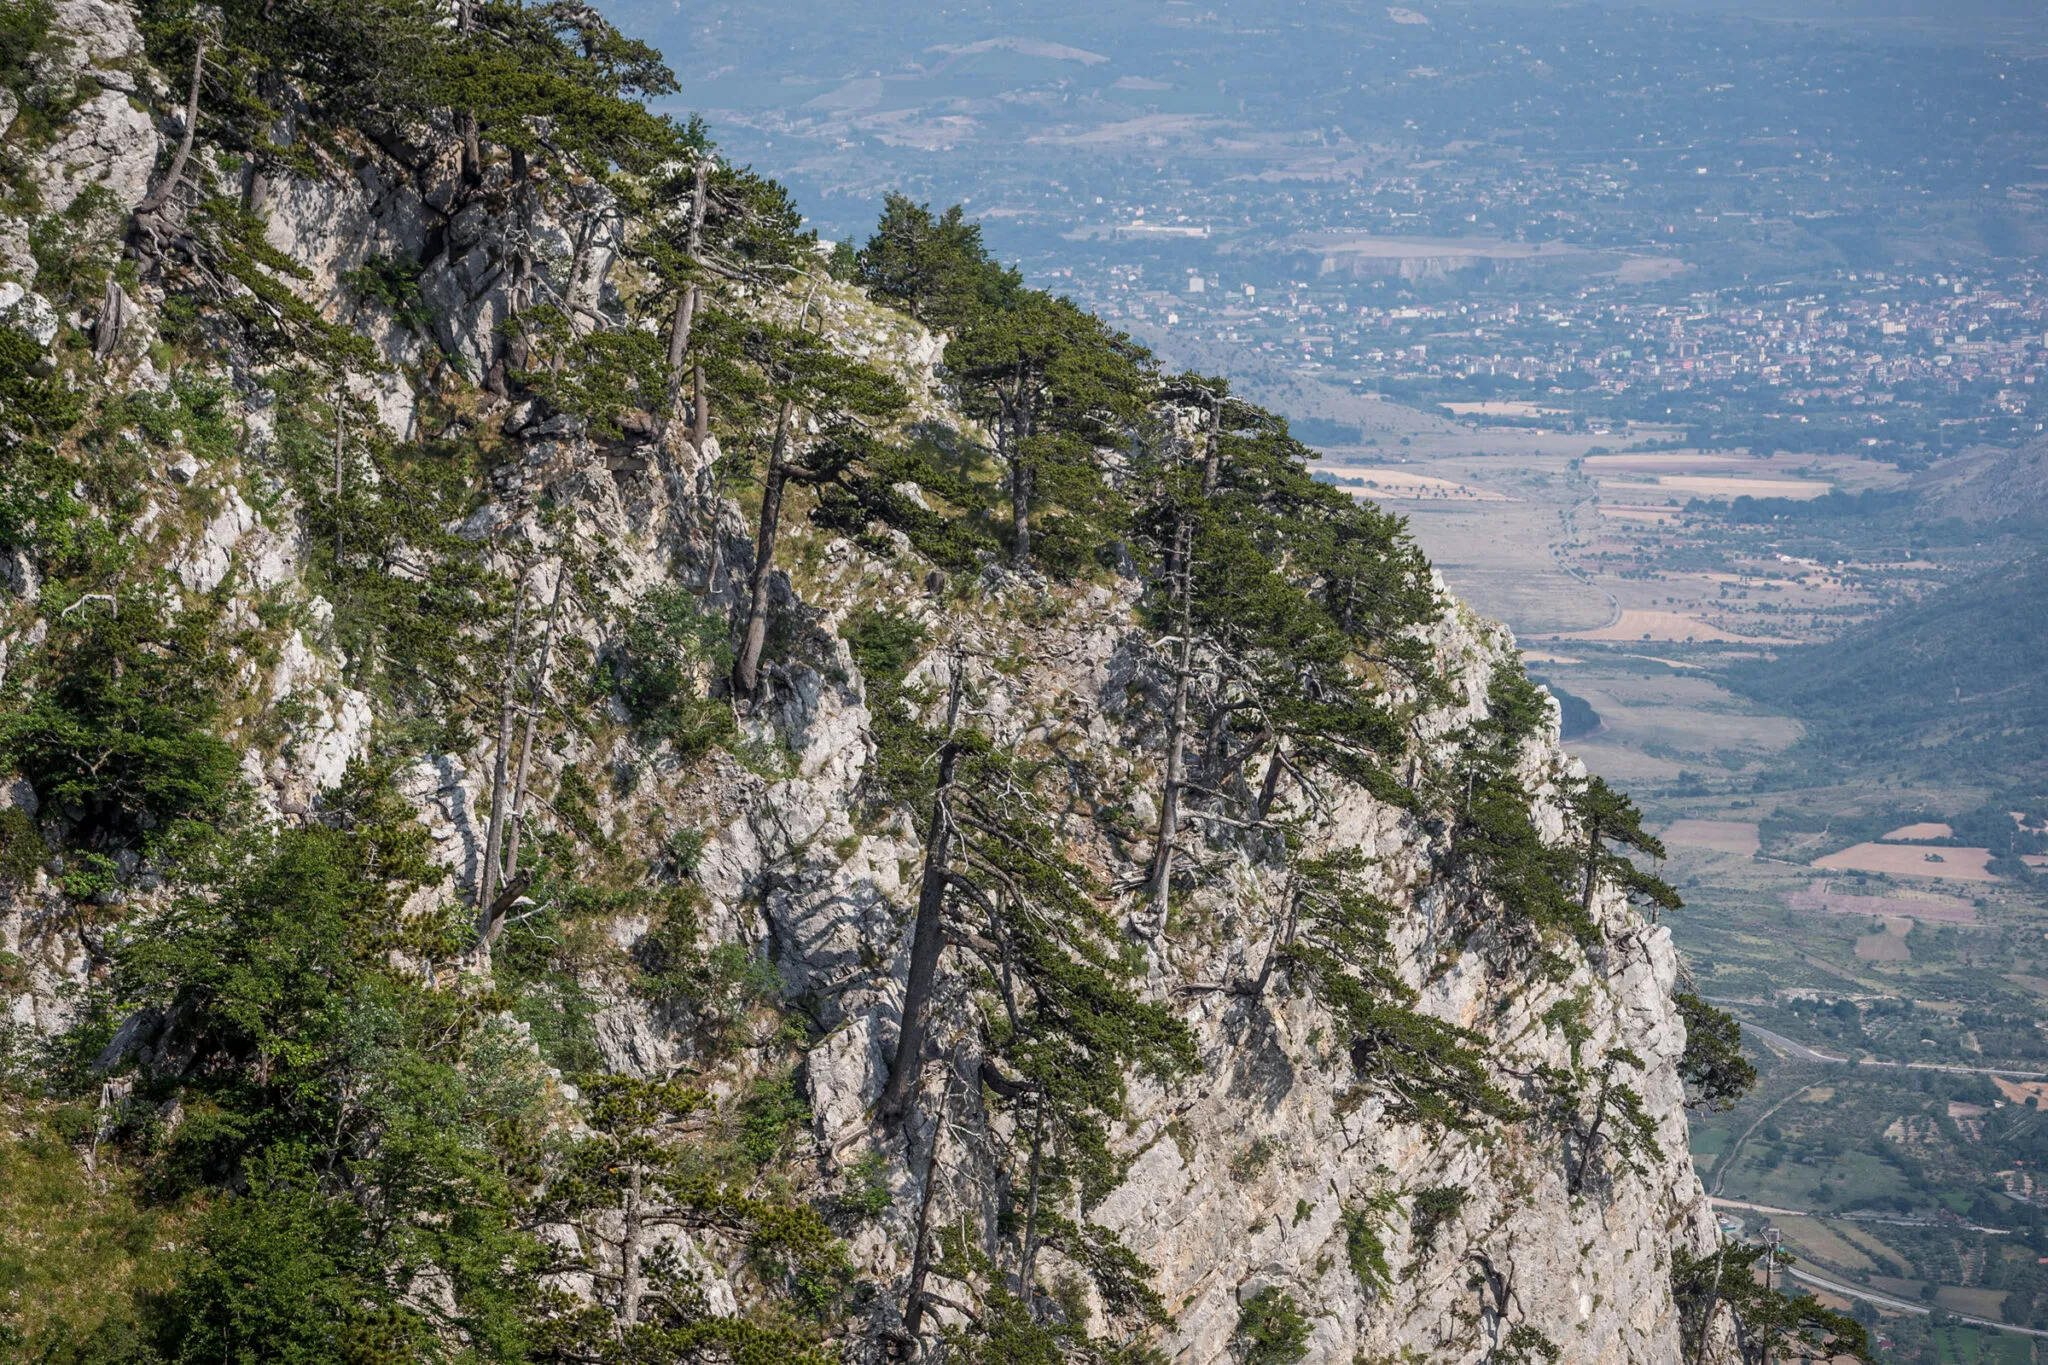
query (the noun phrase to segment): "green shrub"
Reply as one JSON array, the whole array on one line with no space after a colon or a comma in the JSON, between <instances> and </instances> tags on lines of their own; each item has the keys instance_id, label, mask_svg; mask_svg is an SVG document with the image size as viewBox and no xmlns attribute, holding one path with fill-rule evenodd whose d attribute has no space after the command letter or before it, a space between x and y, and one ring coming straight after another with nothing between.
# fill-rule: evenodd
<instances>
[{"instance_id":1,"label":"green shrub","mask_svg":"<svg viewBox=\"0 0 2048 1365\"><path fill-rule=\"evenodd\" d=\"M912 698L905 694L904 679L915 662L925 635L922 626L911 617L865 606L851 614L839 631L864 679L876 755L868 771L868 796L877 806L905 803L922 806L932 779L931 766L924 761L938 744L915 714Z\"/></svg>"},{"instance_id":2,"label":"green shrub","mask_svg":"<svg viewBox=\"0 0 2048 1365\"><path fill-rule=\"evenodd\" d=\"M729 745L738 735L728 706L703 694L695 681L699 668L716 677L729 669L731 652L727 623L718 615L702 610L687 589L664 587L650 590L634 606L611 664L616 688L645 743L669 742L686 763L720 745Z\"/></svg>"},{"instance_id":3,"label":"green shrub","mask_svg":"<svg viewBox=\"0 0 2048 1365\"><path fill-rule=\"evenodd\" d=\"M231 812L238 789L237 754L209 730L230 675L226 654L216 646L203 609L166 617L159 599L135 591L113 604L90 602L60 620L36 670L36 691L24 710L0 720L0 765L22 773L47 811L76 821L75 837L122 840L184 820L219 821Z\"/></svg>"},{"instance_id":4,"label":"green shrub","mask_svg":"<svg viewBox=\"0 0 2048 1365\"><path fill-rule=\"evenodd\" d=\"M0 810L0 882L28 883L48 856L49 851L33 819L18 806Z\"/></svg>"},{"instance_id":5,"label":"green shrub","mask_svg":"<svg viewBox=\"0 0 2048 1365\"><path fill-rule=\"evenodd\" d=\"M739 1108L741 1122L739 1143L742 1153L757 1166L769 1165L778 1160L787 1149L797 1128L810 1122L812 1115L807 1102L799 1092L794 1069L757 1080Z\"/></svg>"},{"instance_id":6,"label":"green shrub","mask_svg":"<svg viewBox=\"0 0 2048 1365\"><path fill-rule=\"evenodd\" d=\"M54 7L48 0L0 0L0 85L18 93L26 89L34 74L33 59L49 37Z\"/></svg>"},{"instance_id":7,"label":"green shrub","mask_svg":"<svg viewBox=\"0 0 2048 1365\"><path fill-rule=\"evenodd\" d=\"M839 1199L840 1206L850 1213L869 1220L876 1219L888 1211L893 1201L887 1180L887 1164L879 1153L867 1152L850 1164L845 1171L845 1191Z\"/></svg>"},{"instance_id":8,"label":"green shrub","mask_svg":"<svg viewBox=\"0 0 2048 1365\"><path fill-rule=\"evenodd\" d=\"M1346 1208L1341 1221L1345 1231L1347 1259L1362 1288L1371 1293L1382 1292L1392 1281L1392 1270L1387 1255L1384 1227L1395 1201L1391 1193L1372 1197L1360 1206Z\"/></svg>"},{"instance_id":9,"label":"green shrub","mask_svg":"<svg viewBox=\"0 0 2048 1365\"><path fill-rule=\"evenodd\" d=\"M1238 1351L1243 1365L1292 1365L1306 1357L1310 1323L1292 1296L1277 1287L1267 1287L1241 1303L1238 1323L1232 1337L1232 1344Z\"/></svg>"},{"instance_id":10,"label":"green shrub","mask_svg":"<svg viewBox=\"0 0 2048 1365\"><path fill-rule=\"evenodd\" d=\"M1438 1231L1459 1217L1469 1196L1464 1187L1442 1186L1425 1188L1415 1193L1410 1216L1410 1228L1418 1248L1426 1248L1432 1244Z\"/></svg>"}]
</instances>

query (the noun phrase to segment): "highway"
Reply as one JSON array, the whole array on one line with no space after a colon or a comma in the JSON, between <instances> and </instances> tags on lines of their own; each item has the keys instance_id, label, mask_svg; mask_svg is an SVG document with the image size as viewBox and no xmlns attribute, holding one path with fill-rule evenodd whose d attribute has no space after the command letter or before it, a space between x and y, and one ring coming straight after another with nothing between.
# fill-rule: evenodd
<instances>
[{"instance_id":1,"label":"highway","mask_svg":"<svg viewBox=\"0 0 2048 1365\"><path fill-rule=\"evenodd\" d=\"M1929 1305L1893 1297L1807 1270L1800 1266L1786 1267L1788 1274L1806 1284L1847 1298L1864 1300L1882 1308L1924 1315L1932 1311ZM2039 1338L2048 1338L2048 1331L2016 1326L1964 1314L1951 1314L1958 1321L1970 1325Z\"/></svg>"},{"instance_id":2,"label":"highway","mask_svg":"<svg viewBox=\"0 0 2048 1365\"><path fill-rule=\"evenodd\" d=\"M1979 1067L1923 1062L1898 1062L1865 1057L1853 1064L1868 1067L1937 1071L1946 1073L1994 1076L2017 1080L2048 1080L2048 1073L2005 1068ZM1787 1055L1790 1059L1820 1065L1850 1065L1851 1059L1826 1053L1747 1020L1740 1020L1742 1029Z\"/></svg>"}]
</instances>

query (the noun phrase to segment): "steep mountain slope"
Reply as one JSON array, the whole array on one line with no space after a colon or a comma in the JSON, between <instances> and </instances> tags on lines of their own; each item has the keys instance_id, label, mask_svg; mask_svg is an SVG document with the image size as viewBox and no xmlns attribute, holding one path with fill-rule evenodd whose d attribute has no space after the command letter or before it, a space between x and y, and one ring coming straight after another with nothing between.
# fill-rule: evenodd
<instances>
[{"instance_id":1,"label":"steep mountain slope","mask_svg":"<svg viewBox=\"0 0 2048 1365\"><path fill-rule=\"evenodd\" d=\"M0 349L5 808L0 814L9 1115L38 1169L94 1172L93 1218L151 1227L86 1286L31 1247L0 1323L9 1345L70 1360L879 1360L940 1351L981 1359L1676 1361L1675 1279L1718 1344L1744 1330L1697 1269L1716 1234L1686 1150L1686 1085L1730 1074L1703 1006L1682 1025L1670 937L1642 914L1664 892L1609 848L1643 841L1632 810L1558 749L1554 705L1523 678L1507 633L1452 603L1395 526L1310 483L1283 428L1204 381L1150 377L1122 341L997 279L959 348L822 267L770 188L635 120L652 62L580 8L205 10L70 0L5 12L32 58L11 69ZM1035 425L1015 418L1022 382L1046 385Z\"/></svg>"},{"instance_id":2,"label":"steep mountain slope","mask_svg":"<svg viewBox=\"0 0 2048 1365\"><path fill-rule=\"evenodd\" d=\"M2038 439L2011 450L1975 452L1943 462L1915 479L1914 490L1919 496L1914 510L1927 521L1952 518L1971 523L2037 524L2048 518L2048 440Z\"/></svg>"},{"instance_id":3,"label":"steep mountain slope","mask_svg":"<svg viewBox=\"0 0 2048 1365\"><path fill-rule=\"evenodd\" d=\"M2039 681L2048 663L2048 624L2040 607L2048 598L2048 557L2037 552L1939 592L1927 600L1869 622L1831 644L1730 670L1730 682L1748 695L1797 715L1810 729L1802 748L1824 764L1903 764L1917 772L1989 775L2011 782L2038 783L2048 771L2048 749L2042 740L2048 709Z\"/></svg>"}]
</instances>

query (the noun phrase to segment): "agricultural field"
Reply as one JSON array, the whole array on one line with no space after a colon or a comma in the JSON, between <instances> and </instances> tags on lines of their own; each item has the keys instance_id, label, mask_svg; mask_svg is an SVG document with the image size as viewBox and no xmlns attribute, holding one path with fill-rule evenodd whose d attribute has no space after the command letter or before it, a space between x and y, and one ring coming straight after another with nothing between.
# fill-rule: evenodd
<instances>
[{"instance_id":1,"label":"agricultural field","mask_svg":"<svg viewBox=\"0 0 2048 1365\"><path fill-rule=\"evenodd\" d=\"M1847 455L1610 448L1616 437L1504 428L1461 429L1420 421L1409 435L1326 451L1323 469L1357 492L1365 479L1383 485L1369 493L1410 518L1415 534L1455 588L1479 609L1508 621L1526 638L1771 646L1822 641L1886 606L1913 600L1948 578L1986 562L1984 547L1973 542L1946 546L1904 544L1865 517L1823 522L1820 534L1772 521L1780 506L1900 496L1910 477L1890 465ZM1517 515L1470 505L1490 495L1525 505ZM1670 433L1645 425L1629 433L1659 446ZM1730 520L1738 499L1750 499L1755 521ZM1455 495L1417 480L1430 476L1456 487Z\"/></svg>"},{"instance_id":2,"label":"agricultural field","mask_svg":"<svg viewBox=\"0 0 2048 1365\"><path fill-rule=\"evenodd\" d=\"M1752 684L1782 658L1896 617L2015 550L1974 528L1913 526L1860 510L1901 496L1909 477L1888 465L1840 456L1671 449L1673 433L1637 429L1625 438L1497 429L1461 430L1423 424L1332 455L1324 467L1347 487L1403 515L1454 591L1515 628L1531 672L1561 700L1568 749L1635 796L1667 850L1660 870L1687 902L1665 917L1700 993L1739 1017L1764 1079L1734 1111L1695 1114L1690 1147L1709 1189L1750 1236L1773 1226L1811 1274L1891 1301L1839 1299L1876 1328L1883 1362L2048 1362L2048 1343L1988 1325L2048 1327L2048 798L2022 796L1978 759L1994 755L1999 700L1943 731L1867 730L1861 757L1836 758L1830 749L1883 694L1869 690L1796 713ZM1409 495L1432 478L1465 491L1460 498ZM1825 697L1838 691L1821 656L1810 689ZM1992 598L1981 604L1992 623L2019 609ZM2025 676L1964 682L2031 687Z\"/></svg>"},{"instance_id":3,"label":"agricultural field","mask_svg":"<svg viewBox=\"0 0 2048 1365\"><path fill-rule=\"evenodd\" d=\"M1925 845L1900 845L1874 842L1859 844L1815 860L1814 867L1832 870L1875 873L1914 879L1974 881L1997 880L1985 867L1993 855L1987 848L1938 848Z\"/></svg>"}]
</instances>

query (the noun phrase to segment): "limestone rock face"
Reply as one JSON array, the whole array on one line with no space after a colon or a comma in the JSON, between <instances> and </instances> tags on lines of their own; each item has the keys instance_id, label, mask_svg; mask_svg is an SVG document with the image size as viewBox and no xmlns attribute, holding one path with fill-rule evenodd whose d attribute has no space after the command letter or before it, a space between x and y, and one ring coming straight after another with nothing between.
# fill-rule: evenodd
<instances>
[{"instance_id":1,"label":"limestone rock face","mask_svg":"<svg viewBox=\"0 0 2048 1365\"><path fill-rule=\"evenodd\" d=\"M1180 1365L1223 1362L1244 1300L1279 1285L1312 1316L1309 1365L1485 1361L1506 1325L1528 1324L1586 1365L1670 1365L1679 1355L1668 1280L1673 1249L1710 1246L1713 1222L1687 1152L1671 937L1613 895L1595 900L1603 942L1550 979L1515 979L1458 934L1430 872L1443 836L1362 789L1337 782L1305 826L1310 852L1358 849L1397 918L1402 970L1425 1012L1476 1031L1503 1077L1620 1052L1655 1129L1655 1148L1574 1191L1558 1131L1535 1121L1457 1136L1394 1121L1360 1080L1317 1002L1283 986L1259 1001L1225 987L1259 973L1286 890L1284 870L1220 851L1170 934L1131 921L1152 998L1172 1003L1197 1037L1200 1073L1169 1087L1140 1077L1114 1139L1129 1174L1089 1216L1150 1263L1173 1320L1159 1345ZM902 610L939 642L912 670L910 690L943 697L956 667L969 671L979 723L999 746L1057 750L1151 820L1162 664L1136 619L1142 585L1126 574L1081 587L1018 576L996 565L942 597L914 551L804 528L770 587L780 635L765 695L728 751L687 766L599 700L535 754L535 789L553 793L568 771L596 775L586 819L626 857L659 867L676 832L703 837L691 875L702 943L738 943L767 964L816 1030L801 1068L824 1172L873 1139L872 1110L895 1046L922 847L909 813L864 811L861 790L876 744L868 690L840 628L863 605ZM504 370L499 323L536 293L595 308L612 295L624 227L606 210L572 230L511 186L448 216L449 185L420 184L368 153L326 177L280 176L261 196L269 242L304 267L306 301L371 338L391 370L347 381L394 441L418 438L431 351L477 386ZM183 611L214 604L262 645L237 648L238 707L288 717L266 741L235 740L261 819L304 819L390 719L353 677L289 495L265 469L278 420L253 373L222 375L243 448L232 458L165 450L131 535L161 547ZM570 540L601 570L564 607L561 648L591 680L619 647L619 623L650 590L685 585L706 612L734 614L753 558L747 520L721 484L722 452L675 438L599 446L577 424L484 392L472 418L506 437L458 533L506 578ZM143 197L164 136L130 92L164 85L142 67L132 10L115 0L58 0L68 55L54 78L98 81L38 163L47 207L102 185L124 211ZM0 945L22 968L7 974L6 1018L40 1033L63 1027L75 988L105 969L104 944L44 872L0 894ZM445 875L412 909L469 903L483 862L496 727L479 726L464 750L413 757L397 776ZM835 284L802 305L843 351L887 365L905 380L921 418L957 424L933 372L943 340ZM664 1009L632 993L624 973L592 973L597 1051L614 1071L663 1076L691 1060L696 1043ZM1444 751L1485 706L1485 680L1514 642L1446 598L1427 643L1463 690L1417 723L1422 745ZM896 1206L853 1250L900 1302L931 1128L921 1120L883 1147ZM428 323L419 328L351 298L344 278L379 258L417 261ZM0 564L0 669L45 638L32 568ZM1540 826L1560 837L1559 782L1581 773L1552 733L1522 755ZM933 1060L921 1112L956 1092L967 1129L999 1131L975 1080ZM936 1218L965 1217L994 1171L967 1156L932 1198ZM0 300L24 305L34 269L0 220ZM1363 1218L1385 1249L1387 1280L1363 1283L1350 1251ZM604 927L621 961L643 949L654 925L626 915ZM108 383L142 389L166 382L143 357L109 366ZM949 962L938 1007L958 1015L972 983ZM127 895L139 915L162 893L148 869L133 868ZM1545 1019L1566 1004L1584 1026L1576 1045ZM535 829L564 830L567 816L543 802ZM0 785L0 806L29 807L32 793Z\"/></svg>"},{"instance_id":2,"label":"limestone rock face","mask_svg":"<svg viewBox=\"0 0 2048 1365\"><path fill-rule=\"evenodd\" d=\"M88 188L103 187L117 212L131 209L145 197L160 145L156 126L134 97L136 79L131 70L142 60L143 45L130 7L109 0L61 0L55 7L53 28L65 39L63 60L43 77L46 83L89 81L101 88L72 113L58 139L40 155L40 190L44 212L63 213Z\"/></svg>"}]
</instances>

